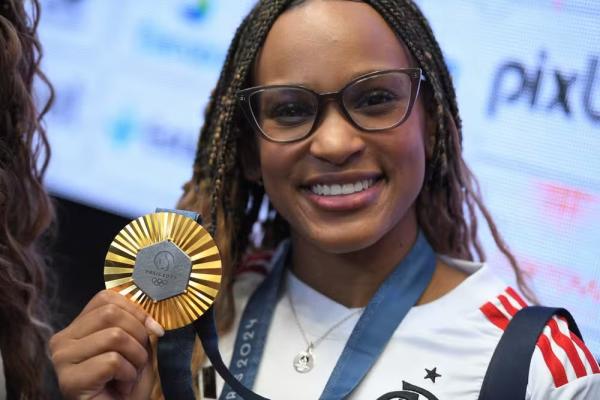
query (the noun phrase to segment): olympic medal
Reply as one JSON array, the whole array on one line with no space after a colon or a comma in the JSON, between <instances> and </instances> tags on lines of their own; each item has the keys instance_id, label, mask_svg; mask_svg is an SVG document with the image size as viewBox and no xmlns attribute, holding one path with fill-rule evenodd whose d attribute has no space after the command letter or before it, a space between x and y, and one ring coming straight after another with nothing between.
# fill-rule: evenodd
<instances>
[{"instance_id":1,"label":"olympic medal","mask_svg":"<svg viewBox=\"0 0 600 400\"><path fill-rule=\"evenodd\" d=\"M222 273L221 259L217 246L209 233L193 219L173 212L158 212L140 217L126 225L116 236L110 246L106 256L104 267L105 287L119 293L140 306L167 330L177 329L193 322L206 312L212 304L220 288Z\"/></svg>"}]
</instances>

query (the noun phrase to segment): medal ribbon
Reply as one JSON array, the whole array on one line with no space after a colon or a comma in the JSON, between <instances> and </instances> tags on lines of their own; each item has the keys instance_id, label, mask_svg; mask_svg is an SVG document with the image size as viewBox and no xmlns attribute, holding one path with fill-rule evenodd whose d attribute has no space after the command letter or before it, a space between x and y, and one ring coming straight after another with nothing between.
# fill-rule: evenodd
<instances>
[{"instance_id":1,"label":"medal ribbon","mask_svg":"<svg viewBox=\"0 0 600 400\"><path fill-rule=\"evenodd\" d=\"M279 296L280 289L285 269L285 263L289 248L289 242L285 241L273 257L275 261L273 268L267 277L260 285L250 298L240 321L234 347L234 351L230 365L230 372L246 387L253 387L263 353L269 328ZM241 399L227 382L224 386L219 400Z\"/></svg>"},{"instance_id":2,"label":"medal ribbon","mask_svg":"<svg viewBox=\"0 0 600 400\"><path fill-rule=\"evenodd\" d=\"M337 400L345 398L356 388L374 364L397 328L411 308L416 304L431 280L436 265L436 255L421 231L415 243L407 255L383 283L372 298L353 330L320 398L322 400ZM252 388L254 384L282 281L289 244L285 244L274 257L275 263L272 271L250 298L240 321L230 368L233 374L245 387ZM220 400L244 399L249 400L242 393L239 397L227 383L223 389Z\"/></svg>"},{"instance_id":3,"label":"medal ribbon","mask_svg":"<svg viewBox=\"0 0 600 400\"><path fill-rule=\"evenodd\" d=\"M417 241L409 253L393 272L383 283L369 303L353 330L320 398L322 400L336 400L346 398L359 384L374 364L381 353L406 315L417 302L424 292L432 277L436 262L436 256L423 234L419 233Z\"/></svg>"},{"instance_id":4,"label":"medal ribbon","mask_svg":"<svg viewBox=\"0 0 600 400\"><path fill-rule=\"evenodd\" d=\"M158 339L157 352L158 367L162 391L166 400L191 400L195 399L192 382L194 378L191 373L191 361L196 334L200 338L205 353L220 376L245 400L269 400L258 395L242 385L231 373L227 368L222 359L218 347L218 337L216 330L213 307L211 307L192 324L178 329L166 332L164 336ZM200 223L200 216L196 213L178 210L157 209L157 212L166 211L178 213L195 220Z\"/></svg>"}]
</instances>

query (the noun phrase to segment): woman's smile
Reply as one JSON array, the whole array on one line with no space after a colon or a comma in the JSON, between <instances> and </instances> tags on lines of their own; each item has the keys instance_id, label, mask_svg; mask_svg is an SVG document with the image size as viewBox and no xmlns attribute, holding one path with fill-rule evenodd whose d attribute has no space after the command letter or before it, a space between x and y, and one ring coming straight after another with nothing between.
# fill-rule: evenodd
<instances>
[{"instance_id":1,"label":"woman's smile","mask_svg":"<svg viewBox=\"0 0 600 400\"><path fill-rule=\"evenodd\" d=\"M258 141L261 175L270 201L290 226L292 238L301 238L326 252L337 253L364 250L384 239L391 246L412 241L418 230L413 205L423 184L426 157L424 139L427 135L422 104L418 99L408 118L398 126L376 132L367 132L349 121L342 106L334 102L324 104L319 120L310 136L290 143L275 143L260 136ZM272 27L256 63L254 83L259 86L299 84L317 93L341 92L356 79L376 72L407 69L412 67L408 53L382 18L367 4L353 3L351 7L345 2L310 2L310 14L305 13L307 8L293 9L280 16ZM369 88L386 89L385 94L408 92L412 82L385 78L370 86L365 84L352 90L362 93ZM377 94L367 98L378 106L366 113L370 119L388 109L379 103L390 99ZM294 105L306 103L309 95L303 92Z\"/></svg>"},{"instance_id":2,"label":"woman's smile","mask_svg":"<svg viewBox=\"0 0 600 400\"><path fill-rule=\"evenodd\" d=\"M366 207L375 205L380 197L385 182L382 174L372 173L354 173L350 174L338 174L318 176L310 179L310 183L300 186L301 194L305 196L312 205L325 211L349 212L358 210Z\"/></svg>"}]
</instances>

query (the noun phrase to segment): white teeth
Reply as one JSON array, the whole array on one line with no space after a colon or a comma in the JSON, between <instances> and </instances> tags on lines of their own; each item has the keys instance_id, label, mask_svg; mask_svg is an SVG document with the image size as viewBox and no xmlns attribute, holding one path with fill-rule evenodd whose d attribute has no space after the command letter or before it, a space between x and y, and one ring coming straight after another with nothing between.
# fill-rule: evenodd
<instances>
[{"instance_id":1,"label":"white teeth","mask_svg":"<svg viewBox=\"0 0 600 400\"><path fill-rule=\"evenodd\" d=\"M354 189L354 185L352 184L344 184L342 187L342 193L345 194L350 194L355 192Z\"/></svg>"},{"instance_id":2,"label":"white teeth","mask_svg":"<svg viewBox=\"0 0 600 400\"><path fill-rule=\"evenodd\" d=\"M325 196L347 195L363 191L369 188L374 185L375 179L367 179L355 183L339 184L325 185L327 184L315 184L310 188L313 193L318 195Z\"/></svg>"}]
</instances>

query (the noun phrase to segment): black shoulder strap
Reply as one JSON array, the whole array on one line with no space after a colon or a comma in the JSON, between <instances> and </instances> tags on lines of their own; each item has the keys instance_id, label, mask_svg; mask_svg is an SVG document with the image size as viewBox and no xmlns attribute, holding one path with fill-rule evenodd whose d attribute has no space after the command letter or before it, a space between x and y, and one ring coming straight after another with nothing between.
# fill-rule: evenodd
<instances>
[{"instance_id":1,"label":"black shoulder strap","mask_svg":"<svg viewBox=\"0 0 600 400\"><path fill-rule=\"evenodd\" d=\"M478 400L501 400L512 399L516 400L525 399L531 359L533 355L538 339L547 323L555 314L565 317L571 331L581 338L581 334L574 320L566 309L537 306L531 306L522 309L515 314L501 338L495 350L487 370Z\"/></svg>"}]
</instances>

